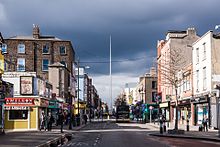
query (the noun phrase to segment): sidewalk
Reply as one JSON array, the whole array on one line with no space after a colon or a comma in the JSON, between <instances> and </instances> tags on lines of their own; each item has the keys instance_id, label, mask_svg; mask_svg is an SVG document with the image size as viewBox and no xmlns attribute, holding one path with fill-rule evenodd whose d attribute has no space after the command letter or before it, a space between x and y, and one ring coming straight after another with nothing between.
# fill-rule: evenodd
<instances>
[{"instance_id":1,"label":"sidewalk","mask_svg":"<svg viewBox=\"0 0 220 147\"><path fill-rule=\"evenodd\" d=\"M69 140L67 139L71 139L72 135L73 132L78 130L85 126L86 125L82 125L77 127L73 127L72 130L68 130L69 125L65 125L63 129L64 133L61 133L60 130L60 126L53 127L52 131L30 131L16 132L14 131L6 132L6 134L0 136L0 147L2 146L7 147L20 147L27 146L31 147L35 146L40 147L46 147L51 145L52 144L61 144Z\"/></svg>"},{"instance_id":2,"label":"sidewalk","mask_svg":"<svg viewBox=\"0 0 220 147\"><path fill-rule=\"evenodd\" d=\"M186 125L179 125L178 128L184 130L185 130L184 134L168 134L167 131L162 134L160 134L159 129L159 125L156 123L147 123L146 126L152 130L158 130L158 132L156 133L151 133L150 135L154 136L163 137L167 137L180 138L197 139L212 141L216 141L220 142L220 137L218 137L218 130L209 129L209 131L207 132L202 131L198 131L198 126L191 126L189 127L190 131L186 131ZM170 129L174 129L174 125L172 124L170 124L170 125L166 130Z\"/></svg>"}]
</instances>

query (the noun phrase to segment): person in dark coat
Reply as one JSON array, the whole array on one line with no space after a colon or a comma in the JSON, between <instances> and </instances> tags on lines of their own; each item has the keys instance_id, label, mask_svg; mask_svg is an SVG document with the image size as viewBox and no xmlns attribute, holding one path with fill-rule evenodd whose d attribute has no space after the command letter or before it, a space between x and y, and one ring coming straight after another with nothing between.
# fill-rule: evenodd
<instances>
[{"instance_id":1,"label":"person in dark coat","mask_svg":"<svg viewBox=\"0 0 220 147\"><path fill-rule=\"evenodd\" d=\"M63 133L63 127L64 119L64 115L62 111L60 111L59 114L58 118L59 122L59 123L61 126L61 133Z\"/></svg>"},{"instance_id":2,"label":"person in dark coat","mask_svg":"<svg viewBox=\"0 0 220 147\"><path fill-rule=\"evenodd\" d=\"M49 112L48 117L48 131L51 131L52 129L52 125L54 122L54 118L52 114L50 113L52 112Z\"/></svg>"}]
</instances>

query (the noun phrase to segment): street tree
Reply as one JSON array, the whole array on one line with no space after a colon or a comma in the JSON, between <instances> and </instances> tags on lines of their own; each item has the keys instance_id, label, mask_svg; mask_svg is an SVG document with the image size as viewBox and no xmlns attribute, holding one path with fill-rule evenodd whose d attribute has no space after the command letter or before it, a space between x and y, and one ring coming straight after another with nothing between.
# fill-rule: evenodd
<instances>
[{"instance_id":1,"label":"street tree","mask_svg":"<svg viewBox=\"0 0 220 147\"><path fill-rule=\"evenodd\" d=\"M184 51L179 48L170 48L166 55L162 55L161 59L157 61L158 67L158 71L161 75L161 85L162 85L170 90L167 91L175 91L174 93L172 92L169 97L175 97L175 98L171 100L174 100L176 104L175 119L175 125L174 130L178 130L178 100L179 98L178 93L178 89L181 85L181 80L182 82L181 76L178 75L178 73L187 63L187 61L184 55Z\"/></svg>"}]
</instances>

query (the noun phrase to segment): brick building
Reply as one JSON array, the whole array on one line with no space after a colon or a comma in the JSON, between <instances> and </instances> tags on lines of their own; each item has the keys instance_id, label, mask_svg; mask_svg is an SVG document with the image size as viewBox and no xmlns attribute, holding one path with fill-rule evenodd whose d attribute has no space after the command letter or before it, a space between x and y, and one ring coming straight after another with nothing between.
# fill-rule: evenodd
<instances>
[{"instance_id":1,"label":"brick building","mask_svg":"<svg viewBox=\"0 0 220 147\"><path fill-rule=\"evenodd\" d=\"M48 79L48 65L58 62L59 62L65 65L70 72L73 73L73 66L75 59L75 54L71 41L67 40L62 40L53 36L49 36L41 35L39 26L35 25L33 27L33 32L32 36L16 36L5 39L5 71L17 71L36 72L37 76L41 77L45 79Z\"/></svg>"}]
</instances>

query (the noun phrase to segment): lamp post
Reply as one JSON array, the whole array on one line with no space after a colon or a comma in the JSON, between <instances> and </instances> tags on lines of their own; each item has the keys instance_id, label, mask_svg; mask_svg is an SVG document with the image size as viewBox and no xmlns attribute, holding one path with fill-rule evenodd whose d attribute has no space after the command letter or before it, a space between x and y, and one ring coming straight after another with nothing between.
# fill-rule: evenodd
<instances>
[{"instance_id":1,"label":"lamp post","mask_svg":"<svg viewBox=\"0 0 220 147\"><path fill-rule=\"evenodd\" d=\"M79 102L79 57L77 61L78 71L78 78L77 76L78 80L77 85L78 85L77 87L78 91L77 89L77 95L78 99L77 102L78 114L77 121L77 125L80 125L80 115Z\"/></svg>"},{"instance_id":2,"label":"lamp post","mask_svg":"<svg viewBox=\"0 0 220 147\"><path fill-rule=\"evenodd\" d=\"M69 126L69 130L72 130L72 100L71 91L71 87L68 87L69 103L70 107L70 119Z\"/></svg>"}]
</instances>

